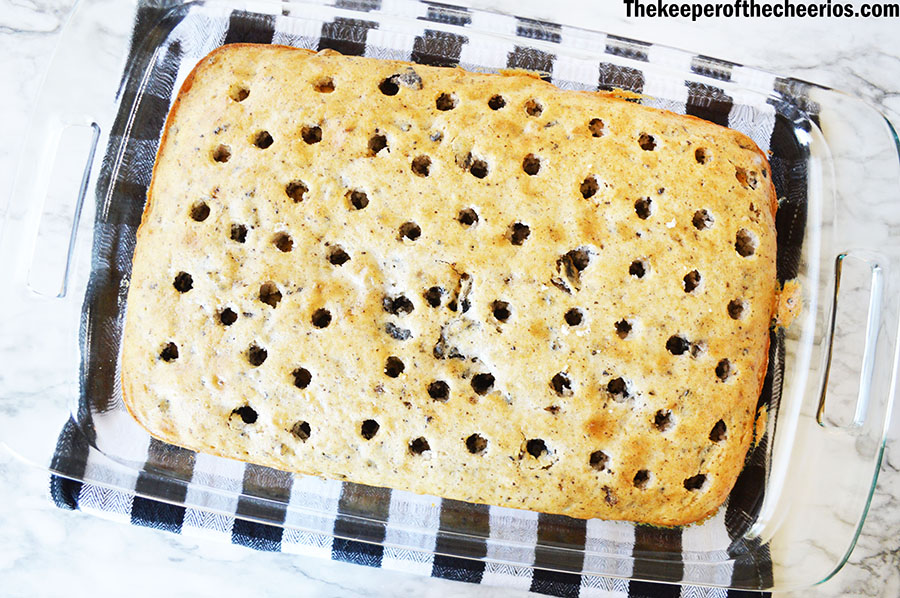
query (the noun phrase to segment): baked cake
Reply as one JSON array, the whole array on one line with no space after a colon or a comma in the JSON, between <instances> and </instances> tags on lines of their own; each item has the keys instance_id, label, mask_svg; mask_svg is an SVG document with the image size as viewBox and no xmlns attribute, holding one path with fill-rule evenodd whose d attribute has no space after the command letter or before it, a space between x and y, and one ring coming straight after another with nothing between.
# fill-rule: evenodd
<instances>
[{"instance_id":1,"label":"baked cake","mask_svg":"<svg viewBox=\"0 0 900 598\"><path fill-rule=\"evenodd\" d=\"M125 403L136 419L159 439L191 449L292 471L474 502L587 518L621 519L660 525L686 524L711 515L728 495L744 463L766 367L770 324L776 301L775 195L765 155L745 135L702 120L645 107L612 94L564 91L526 72L488 74L265 45L224 45L201 61L183 85L168 117L137 239L127 305L121 372Z\"/></svg>"}]
</instances>

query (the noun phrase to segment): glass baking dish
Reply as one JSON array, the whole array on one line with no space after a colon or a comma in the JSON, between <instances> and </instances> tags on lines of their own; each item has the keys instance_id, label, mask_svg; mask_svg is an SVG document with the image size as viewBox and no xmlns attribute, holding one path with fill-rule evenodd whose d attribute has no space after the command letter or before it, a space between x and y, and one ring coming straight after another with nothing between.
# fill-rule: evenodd
<instances>
[{"instance_id":1,"label":"glass baking dish","mask_svg":"<svg viewBox=\"0 0 900 598\"><path fill-rule=\"evenodd\" d=\"M898 140L889 122L862 101L829 89L661 46L564 26L433 3L336 0L335 4L287 1L115 2L84 0L67 23L25 139L15 191L5 206L0 245L7 282L0 291L4 352L0 396L14 408L0 417L0 441L25 460L60 476L210 513L229 513L297 533L314 533L404 550L481 560L494 566L531 567L590 575L749 589L801 588L829 579L847 559L864 520L876 481L890 417L897 369L900 244L879 206L898 199ZM631 101L692 114L741 130L769 152L778 196L779 279L797 283L802 310L790 326L773 330L769 372L760 402L759 437L729 503L707 522L674 531L629 524L540 517L535 535L533 514L413 496L256 468L251 476L236 462L192 453L149 439L123 408L118 381L119 342L134 240L163 120L174 94L194 64L216 46L237 41L275 43L486 71L512 67L537 71L561 88L590 90L618 88L642 94ZM487 517L505 521L499 534L483 523Z\"/></svg>"}]
</instances>

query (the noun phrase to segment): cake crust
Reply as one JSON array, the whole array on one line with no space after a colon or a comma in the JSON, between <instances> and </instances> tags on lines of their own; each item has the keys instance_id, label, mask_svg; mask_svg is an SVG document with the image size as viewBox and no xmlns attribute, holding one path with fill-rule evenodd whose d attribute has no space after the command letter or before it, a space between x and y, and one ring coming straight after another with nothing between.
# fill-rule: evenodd
<instances>
[{"instance_id":1,"label":"cake crust","mask_svg":"<svg viewBox=\"0 0 900 598\"><path fill-rule=\"evenodd\" d=\"M123 341L122 382L126 408L154 437L190 449L292 471L468 501L588 518L620 519L657 525L680 525L704 519L722 505L743 466L767 364L770 322L776 306L775 194L766 157L748 137L711 123L634 104L611 94L565 91L522 73L486 74L268 45L232 44L212 52L187 77L166 121L135 249Z\"/></svg>"}]
</instances>

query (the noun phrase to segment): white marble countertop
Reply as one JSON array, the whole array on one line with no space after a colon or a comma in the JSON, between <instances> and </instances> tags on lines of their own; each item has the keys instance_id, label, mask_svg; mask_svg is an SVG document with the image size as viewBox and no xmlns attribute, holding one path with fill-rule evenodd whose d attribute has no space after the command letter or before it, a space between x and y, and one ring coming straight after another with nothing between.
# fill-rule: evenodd
<instances>
[{"instance_id":1,"label":"white marble countertop","mask_svg":"<svg viewBox=\"0 0 900 598\"><path fill-rule=\"evenodd\" d=\"M85 515L57 510L48 499L46 472L25 465L0 449L0 595L9 596L86 596L127 594L132 596L269 595L334 596L526 596L526 591L484 587L283 554L260 553L232 545L198 541L163 532L127 526ZM819 83L865 98L900 125L900 42L896 20L829 19L736 20L626 19L624 4L615 1L561 0L542 2L535 0L475 0L472 5L649 40ZM0 144L0 193L11 189L22 136L26 133L29 109L38 93L42 74L73 0L0 0L0 80L5 82L0 98L5 143ZM811 590L782 594L786 596L835 596L900 597L900 426L896 412L871 512L849 562L834 578ZM0 397L0 418L13 411Z\"/></svg>"}]
</instances>

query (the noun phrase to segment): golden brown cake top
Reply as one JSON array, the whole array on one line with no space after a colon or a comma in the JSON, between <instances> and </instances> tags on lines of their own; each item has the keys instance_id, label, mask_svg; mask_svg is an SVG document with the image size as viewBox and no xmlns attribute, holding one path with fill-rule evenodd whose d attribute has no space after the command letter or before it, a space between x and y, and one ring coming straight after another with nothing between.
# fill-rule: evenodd
<instances>
[{"instance_id":1,"label":"golden brown cake top","mask_svg":"<svg viewBox=\"0 0 900 598\"><path fill-rule=\"evenodd\" d=\"M774 194L765 157L746 136L710 123L645 107L603 94L563 91L529 75L494 75L270 46L234 45L218 49L200 63L181 90L167 122L137 243L127 309L122 374L126 404L155 437L193 449L289 470L470 501L554 513L672 525L700 520L722 504L743 465L764 372L776 290Z\"/></svg>"}]
</instances>

